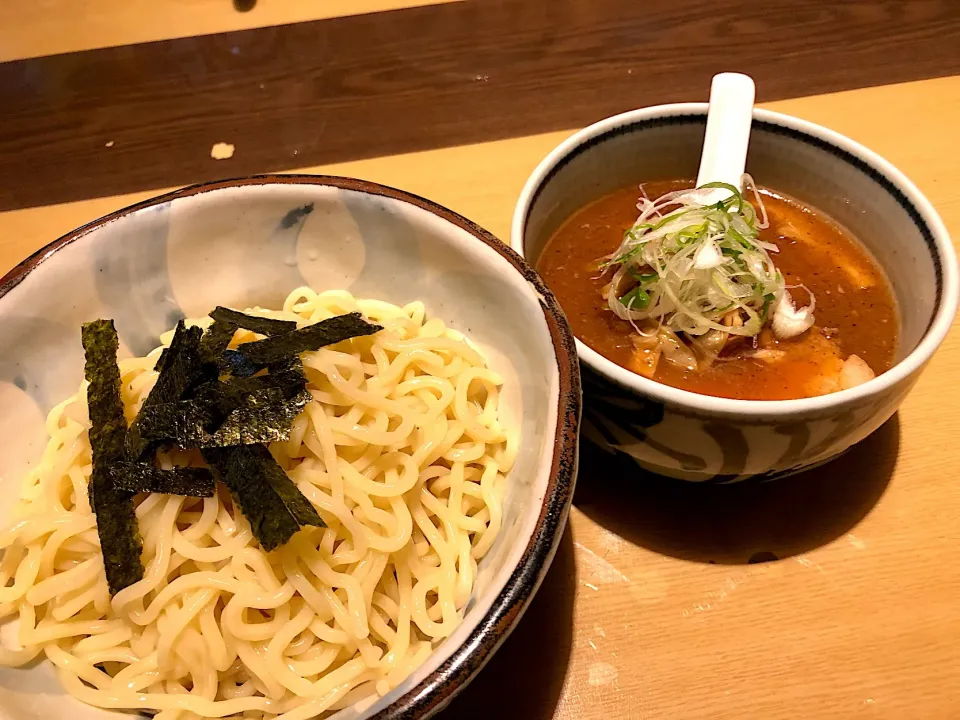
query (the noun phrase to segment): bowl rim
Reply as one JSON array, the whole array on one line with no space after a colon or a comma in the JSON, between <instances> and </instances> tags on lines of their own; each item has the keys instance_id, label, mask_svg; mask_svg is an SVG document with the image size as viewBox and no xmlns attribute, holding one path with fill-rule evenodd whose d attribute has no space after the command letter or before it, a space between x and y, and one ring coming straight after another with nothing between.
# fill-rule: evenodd
<instances>
[{"instance_id":1,"label":"bowl rim","mask_svg":"<svg viewBox=\"0 0 960 720\"><path fill-rule=\"evenodd\" d=\"M264 174L196 184L150 198L117 210L67 233L46 245L19 263L0 279L0 300L57 251L96 230L138 211L175 200L230 188L281 185L305 185L331 187L374 195L410 204L428 212L466 232L498 253L531 285L537 296L552 342L559 375L557 418L548 482L538 517L524 552L487 612L479 618L466 640L454 649L444 662L416 685L411 687L368 720L410 720L428 717L441 709L468 684L492 656L519 621L552 562L566 525L576 481L581 400L579 365L574 337L556 298L532 267L516 252L489 232L463 216L430 200L403 190L361 179L328 175L292 174Z\"/></svg>"},{"instance_id":2,"label":"bowl rim","mask_svg":"<svg viewBox=\"0 0 960 720\"><path fill-rule=\"evenodd\" d=\"M754 108L753 120L783 127L839 150L846 156L851 156L890 182L913 206L918 217L926 224L939 257L942 275L942 291L930 325L918 345L898 363L872 380L853 388L815 397L785 400L740 400L704 395L658 383L619 366L576 338L576 345L580 359L589 369L630 392L702 415L752 419L832 413L882 394L918 373L929 360L951 328L960 300L960 278L955 251L944 223L931 203L911 180L882 156L846 136L810 121L762 108ZM621 113L596 122L571 135L554 148L538 165L526 181L516 204L511 225L511 247L526 258L524 244L527 217L537 196L554 170L579 148L612 131L653 119L684 116L707 116L708 102L659 104Z\"/></svg>"}]
</instances>

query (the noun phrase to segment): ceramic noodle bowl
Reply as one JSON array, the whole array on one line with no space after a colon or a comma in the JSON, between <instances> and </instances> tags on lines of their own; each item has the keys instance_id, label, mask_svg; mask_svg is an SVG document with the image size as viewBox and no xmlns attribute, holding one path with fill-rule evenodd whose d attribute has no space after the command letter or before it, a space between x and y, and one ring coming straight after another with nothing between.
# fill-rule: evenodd
<instances>
[{"instance_id":1,"label":"ceramic noodle bowl","mask_svg":"<svg viewBox=\"0 0 960 720\"><path fill-rule=\"evenodd\" d=\"M460 623L409 676L383 697L372 697L337 714L343 720L425 718L442 708L480 670L520 617L547 570L563 530L573 492L580 407L580 386L573 337L549 290L515 252L461 216L421 198L397 190L353 179L309 176L265 176L192 187L127 208L66 235L16 267L0 283L0 463L0 510L6 527L25 472L37 460L46 443L44 418L53 406L76 392L84 374L81 323L99 318L113 318L120 338L120 358L141 356L159 344L159 336L183 318L201 317L216 306L278 308L291 290L307 284L317 291L346 290L357 296L399 305L421 300L428 315L463 333L502 378L501 419L520 431L517 461L508 476L499 536L482 560ZM81 703L64 691L48 661L21 668L0 668L0 720L34 717L92 720L119 716ZM10 647L14 623L0 623L0 640Z\"/></svg>"},{"instance_id":2,"label":"ceramic noodle bowl","mask_svg":"<svg viewBox=\"0 0 960 720\"><path fill-rule=\"evenodd\" d=\"M893 415L949 329L958 305L958 276L954 252L945 227L930 203L902 173L872 151L828 129L782 114L755 109L746 171L760 183L827 213L863 243L889 277L900 312L899 344L892 369L858 387L812 398L770 401L737 400L701 395L660 384L616 365L578 340L585 397L584 437L632 457L646 470L693 481L733 482L751 478L771 478L791 474L827 462L870 434ZM533 265L558 227L577 210L615 190L647 181L696 176L706 123L707 104L675 104L633 111L598 122L564 141L538 166L525 185L513 218L511 245Z\"/></svg>"}]
</instances>

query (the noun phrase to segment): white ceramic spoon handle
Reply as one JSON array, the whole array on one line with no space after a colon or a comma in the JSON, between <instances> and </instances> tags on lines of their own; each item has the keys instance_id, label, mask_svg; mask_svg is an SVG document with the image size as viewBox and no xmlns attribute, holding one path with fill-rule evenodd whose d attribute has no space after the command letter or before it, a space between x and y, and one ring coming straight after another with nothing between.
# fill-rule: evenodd
<instances>
[{"instance_id":1,"label":"white ceramic spoon handle","mask_svg":"<svg viewBox=\"0 0 960 720\"><path fill-rule=\"evenodd\" d=\"M751 128L755 91L754 81L749 76L737 73L722 73L714 76L712 81L706 130L697 183L697 187L713 182L723 182L741 189L741 179L744 172ZM704 204L710 204L729 197L731 193L723 189L715 189L704 194Z\"/></svg>"}]
</instances>

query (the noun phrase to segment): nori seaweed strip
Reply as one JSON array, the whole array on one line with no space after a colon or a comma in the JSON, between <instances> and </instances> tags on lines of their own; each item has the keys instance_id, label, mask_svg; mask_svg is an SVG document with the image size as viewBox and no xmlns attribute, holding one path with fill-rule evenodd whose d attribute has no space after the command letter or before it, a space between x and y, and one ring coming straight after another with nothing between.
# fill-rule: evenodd
<instances>
[{"instance_id":1,"label":"nori seaweed strip","mask_svg":"<svg viewBox=\"0 0 960 720\"><path fill-rule=\"evenodd\" d=\"M182 320L178 324L170 345L161 359L163 363L155 385L145 400L127 435L126 442L126 455L129 460L136 461L149 452L150 444L141 435L141 418L145 410L154 406L179 401L188 390L203 378L204 363L200 348L202 330L198 327L187 328Z\"/></svg>"},{"instance_id":2,"label":"nori seaweed strip","mask_svg":"<svg viewBox=\"0 0 960 720\"><path fill-rule=\"evenodd\" d=\"M144 463L116 462L108 466L108 473L116 488L132 493L143 492L152 492L193 497L212 497L215 493L215 481L211 472L206 468L186 467L175 467L167 471Z\"/></svg>"},{"instance_id":3,"label":"nori seaweed strip","mask_svg":"<svg viewBox=\"0 0 960 720\"><path fill-rule=\"evenodd\" d=\"M143 579L144 571L141 559L142 544L133 503L133 494L115 488L106 466L95 464L91 474L91 494L97 507L95 511L97 528L108 586L111 595Z\"/></svg>"},{"instance_id":4,"label":"nori seaweed strip","mask_svg":"<svg viewBox=\"0 0 960 720\"><path fill-rule=\"evenodd\" d=\"M204 449L203 454L207 462L216 469L250 524L257 540L265 550L270 551L284 544L305 524L324 528L325 524L311 504L290 479L263 445Z\"/></svg>"},{"instance_id":5,"label":"nori seaweed strip","mask_svg":"<svg viewBox=\"0 0 960 720\"><path fill-rule=\"evenodd\" d=\"M167 351L171 355L160 373L154 387L144 402L144 407L180 400L189 389L201 378L202 362L200 351L200 344L203 332L199 327L186 328L184 321L179 321L174 336Z\"/></svg>"},{"instance_id":6,"label":"nori seaweed strip","mask_svg":"<svg viewBox=\"0 0 960 720\"><path fill-rule=\"evenodd\" d=\"M218 320L215 320L201 338L200 349L204 364L209 367L206 373L210 379L216 379L221 368L223 354L226 350L236 331L237 326L231 323Z\"/></svg>"},{"instance_id":7,"label":"nori seaweed strip","mask_svg":"<svg viewBox=\"0 0 960 720\"><path fill-rule=\"evenodd\" d=\"M307 381L304 372L302 362L297 355L286 359L281 363L271 366L270 373L253 377L231 377L219 385L220 392L238 397L266 388L276 388L282 391L285 398L290 399L294 397L305 389Z\"/></svg>"},{"instance_id":8,"label":"nori seaweed strip","mask_svg":"<svg viewBox=\"0 0 960 720\"><path fill-rule=\"evenodd\" d=\"M119 343L113 320L98 320L82 325L82 342L85 353L84 375L89 384L87 391L88 412L92 424L89 435L94 463L110 462L122 456L127 426L120 394L121 379L116 359Z\"/></svg>"},{"instance_id":9,"label":"nori seaweed strip","mask_svg":"<svg viewBox=\"0 0 960 720\"><path fill-rule=\"evenodd\" d=\"M306 385L306 379L301 373L294 371L285 371L247 378L233 378L221 383L223 396L239 400L247 395L269 389L278 390L285 399L291 399L304 390Z\"/></svg>"},{"instance_id":10,"label":"nori seaweed strip","mask_svg":"<svg viewBox=\"0 0 960 720\"><path fill-rule=\"evenodd\" d=\"M132 494L115 488L109 472L110 463L122 458L127 429L120 393L121 379L116 357L119 344L113 321L97 320L82 326L82 342L85 353L84 375L88 383L87 398L91 428L89 432L93 458L93 466L89 489L91 506L96 516L97 529L110 593L114 594L142 579L144 572L141 560L142 542L139 533Z\"/></svg>"},{"instance_id":11,"label":"nori seaweed strip","mask_svg":"<svg viewBox=\"0 0 960 720\"><path fill-rule=\"evenodd\" d=\"M235 377L249 377L254 375L261 370L263 366L253 363L237 350L226 350L223 354L221 360L221 368Z\"/></svg>"},{"instance_id":12,"label":"nori seaweed strip","mask_svg":"<svg viewBox=\"0 0 960 720\"><path fill-rule=\"evenodd\" d=\"M208 315L218 322L229 323L237 327L249 330L256 333L269 336L286 333L297 329L297 323L293 321L282 320L253 316L220 306L218 306Z\"/></svg>"},{"instance_id":13,"label":"nori seaweed strip","mask_svg":"<svg viewBox=\"0 0 960 720\"><path fill-rule=\"evenodd\" d=\"M236 358L233 351L227 350L229 344L238 328L244 328L263 335L272 335L284 333L296 329L296 322L257 317L219 306L208 315L215 320L203 337L201 347L206 363L216 363L217 372L226 372L243 377L254 375L260 368L251 364L240 358Z\"/></svg>"},{"instance_id":14,"label":"nori seaweed strip","mask_svg":"<svg viewBox=\"0 0 960 720\"><path fill-rule=\"evenodd\" d=\"M170 352L170 346L163 349L155 365L154 369L158 374L162 372L170 361L173 356ZM177 328L179 330L179 323ZM176 335L176 328L175 333Z\"/></svg>"},{"instance_id":15,"label":"nori seaweed strip","mask_svg":"<svg viewBox=\"0 0 960 720\"><path fill-rule=\"evenodd\" d=\"M182 438L188 437L197 432L203 433L209 424L212 411L209 405L193 400L144 407L138 417L138 428L143 442L175 442Z\"/></svg>"},{"instance_id":16,"label":"nori seaweed strip","mask_svg":"<svg viewBox=\"0 0 960 720\"><path fill-rule=\"evenodd\" d=\"M200 385L194 390L191 402L202 409L202 414L193 415L194 421L200 423L205 432L211 433L216 431L234 409L243 403L243 394L227 391L225 383L215 380Z\"/></svg>"},{"instance_id":17,"label":"nori seaweed strip","mask_svg":"<svg viewBox=\"0 0 960 720\"><path fill-rule=\"evenodd\" d=\"M146 457L152 449L150 443L142 434L141 430L142 422L141 418L144 411L143 406L129 429L126 439L126 444L125 457L129 460L136 461Z\"/></svg>"},{"instance_id":18,"label":"nori seaweed strip","mask_svg":"<svg viewBox=\"0 0 960 720\"><path fill-rule=\"evenodd\" d=\"M300 359L296 357L276 365L270 374L247 378L231 378L226 381L209 381L196 386L192 399L145 408L141 414L138 426L143 439L174 442L184 448L219 446L288 439L292 421L313 397L306 390L306 379Z\"/></svg>"},{"instance_id":19,"label":"nori seaweed strip","mask_svg":"<svg viewBox=\"0 0 960 720\"><path fill-rule=\"evenodd\" d=\"M192 400L160 405L145 409L140 422L141 438L146 441L169 441L184 449L257 444L289 439L292 421L313 397L304 389L291 398L285 397L283 391L276 387L266 387L239 397L224 418L224 407L235 399L218 397L211 391L211 400Z\"/></svg>"},{"instance_id":20,"label":"nori seaweed strip","mask_svg":"<svg viewBox=\"0 0 960 720\"><path fill-rule=\"evenodd\" d=\"M288 440L291 432L291 423L305 406L312 400L312 395L305 390L291 399L285 399L280 391L274 388L267 388L247 397L243 405L234 410L212 436L202 439L199 444L200 448L234 446Z\"/></svg>"},{"instance_id":21,"label":"nori seaweed strip","mask_svg":"<svg viewBox=\"0 0 960 720\"><path fill-rule=\"evenodd\" d=\"M244 434L251 441L267 442L289 439L292 421L313 398L306 389L307 381L301 360L297 355L272 365L269 374L246 378L231 377L226 381L211 385L218 394L217 410L225 414L215 433L214 444L219 445L240 444L230 440L239 440ZM282 401L278 402L258 418L251 416L254 411L250 399L271 388L282 393ZM260 428L257 432L250 431L249 427ZM198 398L204 394L202 390L198 392Z\"/></svg>"},{"instance_id":22,"label":"nori seaweed strip","mask_svg":"<svg viewBox=\"0 0 960 720\"><path fill-rule=\"evenodd\" d=\"M307 382L300 359L296 356L277 366L267 375L245 378L233 377L224 382L212 383L197 389L196 400L210 400L209 415L213 420L205 425L206 430L213 436L198 443L199 447L223 446L261 442L265 443L289 438L292 421L313 398L306 390Z\"/></svg>"},{"instance_id":23,"label":"nori seaweed strip","mask_svg":"<svg viewBox=\"0 0 960 720\"><path fill-rule=\"evenodd\" d=\"M356 312L330 318L321 322L280 335L240 345L233 353L251 365L263 367L306 351L311 351L349 339L373 334L381 330L381 326L371 324L363 320L360 313Z\"/></svg>"}]
</instances>

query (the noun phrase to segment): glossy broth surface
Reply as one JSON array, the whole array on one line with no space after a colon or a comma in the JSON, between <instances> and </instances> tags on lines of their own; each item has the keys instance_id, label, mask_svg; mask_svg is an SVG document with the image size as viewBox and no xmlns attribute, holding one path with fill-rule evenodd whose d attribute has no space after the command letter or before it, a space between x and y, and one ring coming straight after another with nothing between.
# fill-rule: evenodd
<instances>
[{"instance_id":1,"label":"glossy broth surface","mask_svg":"<svg viewBox=\"0 0 960 720\"><path fill-rule=\"evenodd\" d=\"M762 332L755 345L775 349L780 360L768 363L751 357L757 348L749 341L705 370L689 370L661 360L652 379L661 383L703 394L739 399L768 400L791 399L819 394L820 378L841 359L856 353L878 375L891 367L897 346L898 314L888 280L868 251L852 236L824 214L768 189L760 190L769 219L769 227L760 231L760 239L777 244L779 252L770 254L790 286L804 285L816 295L815 327L791 340L775 340L769 330ZM637 220L638 187L631 186L612 193L579 210L564 223L546 245L537 262L537 269L556 295L578 338L601 355L630 370L635 361L636 349L630 338L634 328L611 313L601 292L612 274L599 271L599 261L619 248L624 233ZM694 186L690 181L645 182L642 187L648 198ZM798 307L807 304L807 294L800 288L791 290Z\"/></svg>"}]
</instances>

